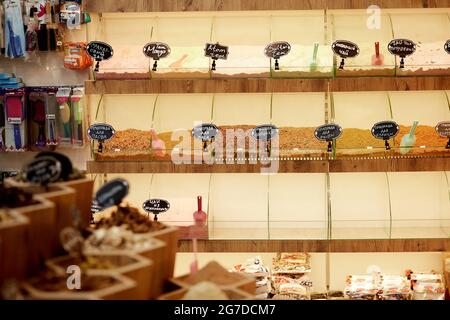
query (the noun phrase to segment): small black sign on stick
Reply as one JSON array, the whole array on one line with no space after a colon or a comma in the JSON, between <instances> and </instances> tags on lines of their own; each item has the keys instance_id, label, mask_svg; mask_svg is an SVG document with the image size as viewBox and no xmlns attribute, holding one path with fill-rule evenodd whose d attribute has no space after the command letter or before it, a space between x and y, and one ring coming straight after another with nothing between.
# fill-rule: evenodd
<instances>
[{"instance_id":1,"label":"small black sign on stick","mask_svg":"<svg viewBox=\"0 0 450 320\"><path fill-rule=\"evenodd\" d=\"M211 123L206 123L195 126L192 130L192 133L193 137L203 142L203 150L205 151L207 150L208 142L211 143L213 142L216 136L219 132L219 128L215 125Z\"/></svg>"},{"instance_id":2,"label":"small black sign on stick","mask_svg":"<svg viewBox=\"0 0 450 320\"><path fill-rule=\"evenodd\" d=\"M404 60L405 57L410 55L414 53L416 50L416 45L413 41L406 39L394 39L389 42L388 46L388 50L391 54L399 56L401 59L399 68L403 69L405 65Z\"/></svg>"},{"instance_id":3,"label":"small black sign on stick","mask_svg":"<svg viewBox=\"0 0 450 320\"><path fill-rule=\"evenodd\" d=\"M399 126L396 122L392 121L382 121L373 125L371 132L374 137L378 139L381 139L385 141L385 146L386 150L390 150L391 148L389 144L389 140L397 135L399 131Z\"/></svg>"},{"instance_id":4,"label":"small black sign on stick","mask_svg":"<svg viewBox=\"0 0 450 320\"><path fill-rule=\"evenodd\" d=\"M346 58L350 58L354 57L358 55L360 51L358 45L350 41L344 40L337 40L332 44L332 48L333 52L341 58L339 69L343 70Z\"/></svg>"},{"instance_id":5,"label":"small black sign on stick","mask_svg":"<svg viewBox=\"0 0 450 320\"><path fill-rule=\"evenodd\" d=\"M214 71L216 70L216 60L221 59L226 61L229 53L228 46L224 46L219 44L220 43L206 43L204 51L205 51L205 56L210 58L214 60L213 61L211 70Z\"/></svg>"},{"instance_id":6,"label":"small black sign on stick","mask_svg":"<svg viewBox=\"0 0 450 320\"><path fill-rule=\"evenodd\" d=\"M48 156L42 156L44 157L35 158L25 166L24 171L27 180L33 183L39 184L45 186L47 186L49 183L57 181L60 177L61 173L61 164L56 158Z\"/></svg>"},{"instance_id":7,"label":"small black sign on stick","mask_svg":"<svg viewBox=\"0 0 450 320\"><path fill-rule=\"evenodd\" d=\"M435 128L437 132L441 137L449 139L446 145L446 149L450 149L450 121L445 121L437 124Z\"/></svg>"},{"instance_id":8,"label":"small black sign on stick","mask_svg":"<svg viewBox=\"0 0 450 320\"><path fill-rule=\"evenodd\" d=\"M266 56L270 58L275 59L275 70L279 70L279 64L278 60L283 56L287 55L290 51L291 50L291 46L288 42L284 41L276 41L278 42L273 42L266 46L264 52Z\"/></svg>"},{"instance_id":9,"label":"small black sign on stick","mask_svg":"<svg viewBox=\"0 0 450 320\"><path fill-rule=\"evenodd\" d=\"M330 152L332 151L332 142L338 138L342 133L343 132L342 127L337 124L326 124L316 128L316 129L314 133L315 137L319 140L328 142L327 151Z\"/></svg>"},{"instance_id":10,"label":"small black sign on stick","mask_svg":"<svg viewBox=\"0 0 450 320\"><path fill-rule=\"evenodd\" d=\"M114 54L113 49L110 45L104 42L98 41L92 41L87 44L86 52L96 61L96 65L94 71L97 72L99 71L99 65L100 61L102 61L110 59L113 55Z\"/></svg>"},{"instance_id":11,"label":"small black sign on stick","mask_svg":"<svg viewBox=\"0 0 450 320\"><path fill-rule=\"evenodd\" d=\"M121 203L124 197L128 194L129 190L129 185L127 181L121 178L117 178L106 183L96 192L94 199L94 203L102 208L107 208Z\"/></svg>"},{"instance_id":12,"label":"small black sign on stick","mask_svg":"<svg viewBox=\"0 0 450 320\"><path fill-rule=\"evenodd\" d=\"M110 139L114 136L115 132L114 128L111 125L103 123L98 123L90 126L88 130L88 135L92 140L96 140L99 142L98 151L100 153L102 153L103 149L103 142Z\"/></svg>"},{"instance_id":13,"label":"small black sign on stick","mask_svg":"<svg viewBox=\"0 0 450 320\"><path fill-rule=\"evenodd\" d=\"M158 219L157 215L170 209L170 204L167 200L159 199L149 199L144 202L142 207L146 212L150 214L150 213L154 214L154 221L157 221Z\"/></svg>"},{"instance_id":14,"label":"small black sign on stick","mask_svg":"<svg viewBox=\"0 0 450 320\"><path fill-rule=\"evenodd\" d=\"M153 63L152 71L157 71L157 61L168 56L171 52L171 49L168 44L167 44L160 42L151 42L149 43L148 43L144 46L143 51L144 55L154 60L154 65Z\"/></svg>"},{"instance_id":15,"label":"small black sign on stick","mask_svg":"<svg viewBox=\"0 0 450 320\"><path fill-rule=\"evenodd\" d=\"M279 131L279 129L274 125L269 124L267 125L261 125L256 127L252 129L251 133L252 137L258 141L261 141L266 147L266 151L270 156L271 152L271 140L277 136Z\"/></svg>"}]
</instances>

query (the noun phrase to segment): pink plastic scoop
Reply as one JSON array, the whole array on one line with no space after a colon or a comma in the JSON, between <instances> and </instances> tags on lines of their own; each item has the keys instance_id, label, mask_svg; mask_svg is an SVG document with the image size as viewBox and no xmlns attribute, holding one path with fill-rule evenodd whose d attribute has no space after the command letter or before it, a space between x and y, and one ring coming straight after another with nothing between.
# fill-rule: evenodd
<instances>
[{"instance_id":1,"label":"pink plastic scoop","mask_svg":"<svg viewBox=\"0 0 450 320\"><path fill-rule=\"evenodd\" d=\"M372 57L372 65L383 65L384 63L384 57L381 53L380 55L380 49L379 42L375 42L375 53Z\"/></svg>"},{"instance_id":2,"label":"pink plastic scoop","mask_svg":"<svg viewBox=\"0 0 450 320\"><path fill-rule=\"evenodd\" d=\"M152 139L152 147L153 153L157 156L161 157L165 155L165 143L160 139L158 137L155 129L151 129Z\"/></svg>"}]
</instances>

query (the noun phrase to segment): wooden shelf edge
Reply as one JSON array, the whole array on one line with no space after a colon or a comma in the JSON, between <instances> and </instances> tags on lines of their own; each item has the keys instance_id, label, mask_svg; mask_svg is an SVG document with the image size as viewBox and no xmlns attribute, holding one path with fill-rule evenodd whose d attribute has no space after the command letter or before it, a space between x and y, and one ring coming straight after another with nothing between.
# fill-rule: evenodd
<instances>
[{"instance_id":1,"label":"wooden shelf edge","mask_svg":"<svg viewBox=\"0 0 450 320\"><path fill-rule=\"evenodd\" d=\"M341 252L429 252L447 251L450 250L450 239L446 238L438 238L434 239L376 239L366 240L362 239L354 240L198 240L198 251L201 252L332 252L336 253ZM192 252L192 240L178 240L178 252Z\"/></svg>"},{"instance_id":2,"label":"wooden shelf edge","mask_svg":"<svg viewBox=\"0 0 450 320\"><path fill-rule=\"evenodd\" d=\"M282 173L318 173L341 172L390 172L413 171L450 171L450 157L446 158L422 158L400 159L362 159L340 160L290 160L280 161L277 172ZM203 164L181 165L176 165L171 162L110 161L87 161L87 173L187 173L260 173L267 167L260 164L219 164L211 165Z\"/></svg>"},{"instance_id":3,"label":"wooden shelf edge","mask_svg":"<svg viewBox=\"0 0 450 320\"><path fill-rule=\"evenodd\" d=\"M263 1L257 0L235 0L231 1L203 0L114 0L87 0L85 6L87 11L92 12L162 12L185 11L230 11L253 10L322 10L326 8L331 9L366 9L371 5L375 4L383 8L430 8L449 7L449 0L351 0L317 0L313 1L307 0L267 0Z\"/></svg>"},{"instance_id":4,"label":"wooden shelf edge","mask_svg":"<svg viewBox=\"0 0 450 320\"><path fill-rule=\"evenodd\" d=\"M324 92L329 91L333 92L350 91L398 91L421 90L446 90L450 88L450 76L424 76L420 77L357 77L326 79L192 79L188 80L178 79L124 80L89 80L85 82L85 94L167 94L182 93L186 94L193 93L260 93L283 92Z\"/></svg>"}]
</instances>

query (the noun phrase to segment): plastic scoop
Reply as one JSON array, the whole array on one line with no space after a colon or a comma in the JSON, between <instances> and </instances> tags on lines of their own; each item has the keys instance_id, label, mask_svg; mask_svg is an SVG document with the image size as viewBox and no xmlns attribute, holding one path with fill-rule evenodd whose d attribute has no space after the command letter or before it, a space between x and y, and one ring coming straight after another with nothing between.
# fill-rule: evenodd
<instances>
[{"instance_id":1,"label":"plastic scoop","mask_svg":"<svg viewBox=\"0 0 450 320\"><path fill-rule=\"evenodd\" d=\"M380 55L380 49L379 42L375 42L375 53L372 57L372 65L383 65L384 63L384 57L381 53Z\"/></svg>"},{"instance_id":2,"label":"plastic scoop","mask_svg":"<svg viewBox=\"0 0 450 320\"><path fill-rule=\"evenodd\" d=\"M197 198L197 203L198 207L196 212L193 213L193 216L196 224L199 225L204 225L207 219L207 214L203 211L202 210L202 198L203 197L199 196Z\"/></svg>"},{"instance_id":3,"label":"plastic scoop","mask_svg":"<svg viewBox=\"0 0 450 320\"><path fill-rule=\"evenodd\" d=\"M181 68L185 59L187 59L188 55L189 54L183 54L182 57L171 64L168 66L171 68Z\"/></svg>"},{"instance_id":4,"label":"plastic scoop","mask_svg":"<svg viewBox=\"0 0 450 320\"><path fill-rule=\"evenodd\" d=\"M418 121L414 121L413 125L410 130L409 134L404 135L401 140L400 147L400 152L401 154L405 154L409 152L412 146L414 146L415 142L416 142L416 138L414 134L416 130L418 123Z\"/></svg>"},{"instance_id":5,"label":"plastic scoop","mask_svg":"<svg viewBox=\"0 0 450 320\"><path fill-rule=\"evenodd\" d=\"M165 155L165 143L160 139L158 137L155 129L151 129L152 139L152 144L151 144L153 152L156 154L154 155L161 157Z\"/></svg>"},{"instance_id":6,"label":"plastic scoop","mask_svg":"<svg viewBox=\"0 0 450 320\"><path fill-rule=\"evenodd\" d=\"M318 42L315 42L314 45L313 57L311 62L310 65L310 72L316 71L317 67L317 59L319 44Z\"/></svg>"}]
</instances>

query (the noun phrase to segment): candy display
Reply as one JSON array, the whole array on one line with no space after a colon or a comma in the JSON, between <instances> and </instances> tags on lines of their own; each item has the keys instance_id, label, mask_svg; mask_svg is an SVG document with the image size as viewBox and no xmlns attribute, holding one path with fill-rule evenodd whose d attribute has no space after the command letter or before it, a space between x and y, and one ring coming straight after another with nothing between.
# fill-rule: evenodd
<instances>
[{"instance_id":1,"label":"candy display","mask_svg":"<svg viewBox=\"0 0 450 320\"><path fill-rule=\"evenodd\" d=\"M272 294L274 299L283 299L310 300L310 288L312 287L312 283L309 278L305 273L311 272L310 261L310 255L307 253L278 253L276 257L273 259L272 266Z\"/></svg>"},{"instance_id":2,"label":"candy display","mask_svg":"<svg viewBox=\"0 0 450 320\"><path fill-rule=\"evenodd\" d=\"M379 289L378 280L376 276L372 275L351 275L347 277L346 282L345 293L348 298L354 300L375 300Z\"/></svg>"},{"instance_id":3,"label":"candy display","mask_svg":"<svg viewBox=\"0 0 450 320\"><path fill-rule=\"evenodd\" d=\"M135 250L137 251L152 247L153 243L151 238L137 234L136 234L129 230L127 230L125 226L120 227L112 227L108 229L104 229L104 228L96 230L86 239L85 246L86 250Z\"/></svg>"},{"instance_id":4,"label":"candy display","mask_svg":"<svg viewBox=\"0 0 450 320\"><path fill-rule=\"evenodd\" d=\"M445 296L445 291L444 280L442 274L432 273L410 273L409 277L411 281L413 293L413 300L444 300Z\"/></svg>"},{"instance_id":5,"label":"candy display","mask_svg":"<svg viewBox=\"0 0 450 320\"><path fill-rule=\"evenodd\" d=\"M408 147L402 146L402 138L410 133L412 126L399 126L400 130L396 137L390 140L391 150L386 151L384 141L373 136L370 129L344 128L343 132L336 142L336 149L337 157L372 156L401 156L405 150L409 155L418 156L441 155L446 153L445 146L448 138L441 137L432 126L418 124L414 132L415 140L408 144ZM103 154L97 153L97 160L157 160L170 161L172 152L177 148L189 153L192 157L196 155L201 155L204 151L199 145L195 145L195 140L191 139L191 146L189 150L189 144L184 141L182 137L191 137L190 131L162 132L156 134L165 149L156 149L152 148L154 136L152 130L146 131L134 129L118 130L113 138L105 142ZM280 127L279 132L278 147L272 142L272 153L281 157L326 157L326 142L318 141L314 136L315 127L306 128ZM242 130L245 138L243 142L242 147L235 141L234 150L235 154L249 154L250 146L256 151L257 144L250 134L251 130L257 125L238 125L236 126L219 126L220 134L216 136L215 141L223 141L223 155L226 155L226 143L228 134L232 137Z\"/></svg>"},{"instance_id":6,"label":"candy display","mask_svg":"<svg viewBox=\"0 0 450 320\"><path fill-rule=\"evenodd\" d=\"M272 266L272 273L275 274L290 274L288 273L297 274L302 273L311 272L310 261L310 257L308 253L279 253L276 258L274 258Z\"/></svg>"},{"instance_id":7,"label":"candy display","mask_svg":"<svg viewBox=\"0 0 450 320\"><path fill-rule=\"evenodd\" d=\"M109 229L115 227L121 227L132 232L138 234L143 234L160 230L164 229L166 226L157 221L151 221L148 217L144 215L136 208L128 204L124 204L119 206L115 207L108 217L102 217L98 219L95 225L95 229L100 230L105 229ZM114 229L116 233L118 229Z\"/></svg>"},{"instance_id":8,"label":"candy display","mask_svg":"<svg viewBox=\"0 0 450 320\"><path fill-rule=\"evenodd\" d=\"M257 257L253 259L249 259L243 264L237 264L232 267L231 271L236 272L240 272L248 274L254 276L256 279L256 294L255 298L260 299L266 299L271 292L270 279L269 280L270 274L268 268L264 266L264 265L260 257Z\"/></svg>"}]
</instances>

